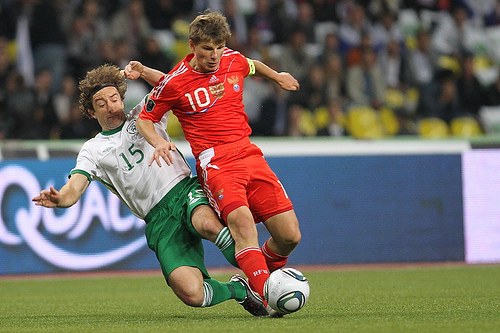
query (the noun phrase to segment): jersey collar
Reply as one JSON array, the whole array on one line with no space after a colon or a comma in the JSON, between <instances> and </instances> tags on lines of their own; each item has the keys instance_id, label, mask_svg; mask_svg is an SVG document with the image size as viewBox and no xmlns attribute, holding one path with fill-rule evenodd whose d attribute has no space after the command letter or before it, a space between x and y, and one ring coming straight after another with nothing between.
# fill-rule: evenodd
<instances>
[{"instance_id":1,"label":"jersey collar","mask_svg":"<svg viewBox=\"0 0 500 333\"><path fill-rule=\"evenodd\" d=\"M114 129L106 131L101 131L101 134L105 136L109 136L114 134L122 130L123 126L124 126L125 122L121 124L121 125Z\"/></svg>"}]
</instances>

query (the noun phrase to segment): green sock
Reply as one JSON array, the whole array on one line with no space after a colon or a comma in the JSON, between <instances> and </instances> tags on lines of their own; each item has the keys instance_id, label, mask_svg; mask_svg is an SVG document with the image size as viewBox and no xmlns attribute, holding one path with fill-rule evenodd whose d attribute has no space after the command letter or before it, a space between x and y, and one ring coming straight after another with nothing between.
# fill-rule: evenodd
<instances>
[{"instance_id":1,"label":"green sock","mask_svg":"<svg viewBox=\"0 0 500 333\"><path fill-rule=\"evenodd\" d=\"M205 294L203 303L201 307L209 307L231 299L234 299L238 301L242 301L246 296L246 290L244 286L239 282L231 281L226 283L220 282L214 279L210 278L204 278L204 294Z\"/></svg>"},{"instance_id":2,"label":"green sock","mask_svg":"<svg viewBox=\"0 0 500 333\"><path fill-rule=\"evenodd\" d=\"M220 249L227 261L235 267L239 267L236 261L235 256L235 244L233 239L228 228L224 227L217 236L215 241L215 245Z\"/></svg>"}]
</instances>

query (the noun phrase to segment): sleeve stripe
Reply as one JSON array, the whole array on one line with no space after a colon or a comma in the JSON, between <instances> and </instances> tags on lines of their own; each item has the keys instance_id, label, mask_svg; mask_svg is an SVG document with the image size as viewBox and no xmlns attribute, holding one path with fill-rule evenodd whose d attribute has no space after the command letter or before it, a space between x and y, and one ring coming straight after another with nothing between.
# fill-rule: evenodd
<instances>
[{"instance_id":1,"label":"sleeve stripe","mask_svg":"<svg viewBox=\"0 0 500 333\"><path fill-rule=\"evenodd\" d=\"M74 174L81 174L87 177L89 184L92 180L92 176L87 172L79 169L76 169L71 171L69 176L67 177L69 178Z\"/></svg>"}]
</instances>

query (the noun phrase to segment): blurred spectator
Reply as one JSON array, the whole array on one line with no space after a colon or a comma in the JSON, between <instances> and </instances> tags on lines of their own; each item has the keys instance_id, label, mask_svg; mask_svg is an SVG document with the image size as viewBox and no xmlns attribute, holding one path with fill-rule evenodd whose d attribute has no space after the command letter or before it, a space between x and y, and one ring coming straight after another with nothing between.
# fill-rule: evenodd
<instances>
[{"instance_id":1,"label":"blurred spectator","mask_svg":"<svg viewBox=\"0 0 500 333\"><path fill-rule=\"evenodd\" d=\"M328 94L328 86L324 68L321 64L315 63L310 66L306 76L301 82L301 86L299 91L290 95L289 100L290 104L298 104L313 113L317 108L326 107L329 101Z\"/></svg>"},{"instance_id":2,"label":"blurred spectator","mask_svg":"<svg viewBox=\"0 0 500 333\"><path fill-rule=\"evenodd\" d=\"M464 112L477 117L480 107L484 104L485 99L485 90L484 88L475 75L474 68L474 56L468 53L464 55L461 61L461 72L457 80L457 89L460 100L459 101Z\"/></svg>"},{"instance_id":3,"label":"blurred spectator","mask_svg":"<svg viewBox=\"0 0 500 333\"><path fill-rule=\"evenodd\" d=\"M431 46L431 37L430 32L424 29L422 29L417 32L417 45L415 49L410 49L407 59L408 59L408 66L406 67L405 82L413 86L420 88L425 85L429 84L432 80L437 67L438 55L433 50Z\"/></svg>"},{"instance_id":4,"label":"blurred spectator","mask_svg":"<svg viewBox=\"0 0 500 333\"><path fill-rule=\"evenodd\" d=\"M324 60L324 68L328 101L330 102L334 100L344 100L346 95L345 79L345 75L343 63L341 56L338 54L331 54Z\"/></svg>"},{"instance_id":5,"label":"blurred spectator","mask_svg":"<svg viewBox=\"0 0 500 333\"><path fill-rule=\"evenodd\" d=\"M368 9L368 13L373 20L377 20L386 13L396 13L399 11L401 4L402 0L369 0L367 5Z\"/></svg>"},{"instance_id":6,"label":"blurred spectator","mask_svg":"<svg viewBox=\"0 0 500 333\"><path fill-rule=\"evenodd\" d=\"M58 129L58 121L54 106L54 94L52 91L52 87L53 75L51 71L43 69L36 74L34 91L36 100L35 117L35 124L31 124L31 127L41 126L38 131L32 129L30 132L31 139L50 139Z\"/></svg>"},{"instance_id":7,"label":"blurred spectator","mask_svg":"<svg viewBox=\"0 0 500 333\"><path fill-rule=\"evenodd\" d=\"M397 17L394 13L387 11L380 13L380 17L374 25L372 32L371 31L373 45L377 51L386 48L390 41L394 41L402 46L404 43L404 39L403 34L397 22Z\"/></svg>"},{"instance_id":8,"label":"blurred spectator","mask_svg":"<svg viewBox=\"0 0 500 333\"><path fill-rule=\"evenodd\" d=\"M192 11L193 7L193 1L189 1L159 0L146 0L144 3L144 9L145 13L148 18L152 29L161 30L169 30L172 28L172 24L177 17L187 15Z\"/></svg>"},{"instance_id":9,"label":"blurred spectator","mask_svg":"<svg viewBox=\"0 0 500 333\"><path fill-rule=\"evenodd\" d=\"M296 137L316 135L316 132L312 133L313 132L308 132L306 128L304 128L303 123L304 115L306 115L310 112L302 106L298 104L291 104L288 110L288 118L287 135L289 136Z\"/></svg>"},{"instance_id":10,"label":"blurred spectator","mask_svg":"<svg viewBox=\"0 0 500 333\"><path fill-rule=\"evenodd\" d=\"M245 107L245 111L248 117L250 126L254 128L258 122L259 124L262 114L262 105L263 101L267 98L272 90L269 84L265 81L260 78L256 78L251 80L247 80L245 83L245 90L243 96L243 100Z\"/></svg>"},{"instance_id":11,"label":"blurred spectator","mask_svg":"<svg viewBox=\"0 0 500 333\"><path fill-rule=\"evenodd\" d=\"M458 5L453 7L451 13L449 13L444 11L440 12L440 19L436 28L432 35L432 44L434 49L440 54L451 55L458 57L465 51L472 51L467 44L467 36L471 34L476 30L473 25L464 6Z\"/></svg>"},{"instance_id":12,"label":"blurred spectator","mask_svg":"<svg viewBox=\"0 0 500 333\"><path fill-rule=\"evenodd\" d=\"M302 1L298 3L297 7L298 11L297 13L297 17L294 23L294 27L300 29L305 32L306 39L306 43L310 43L312 44L321 41L316 41L315 28L316 22L314 14L313 8L309 2Z\"/></svg>"},{"instance_id":13,"label":"blurred spectator","mask_svg":"<svg viewBox=\"0 0 500 333\"><path fill-rule=\"evenodd\" d=\"M346 86L347 95L351 103L358 105L370 106L374 108L379 108L384 103L386 86L384 75L377 61L377 57L373 48L365 47L362 51L361 62L360 64L352 66L347 69Z\"/></svg>"},{"instance_id":14,"label":"blurred spectator","mask_svg":"<svg viewBox=\"0 0 500 333\"><path fill-rule=\"evenodd\" d=\"M107 27L104 18L104 11L101 7L99 1L95 0L83 0L76 10L67 31L68 71L77 79L84 76L87 71L100 64L101 60L99 53L99 42L106 37L107 31Z\"/></svg>"},{"instance_id":15,"label":"blurred spectator","mask_svg":"<svg viewBox=\"0 0 500 333\"><path fill-rule=\"evenodd\" d=\"M99 42L99 56L101 60L102 64L103 63L113 64L119 66L119 62L118 57L115 51L115 41L109 38L106 38L100 41Z\"/></svg>"},{"instance_id":16,"label":"blurred spectator","mask_svg":"<svg viewBox=\"0 0 500 333\"><path fill-rule=\"evenodd\" d=\"M5 120L10 124L7 135L8 138L21 138L23 135L22 131L25 126L28 127L33 126L33 111L36 106L36 99L33 90L26 86L24 82L24 78L17 72L13 71L7 77L6 85L7 97L5 101Z\"/></svg>"},{"instance_id":17,"label":"blurred spectator","mask_svg":"<svg viewBox=\"0 0 500 333\"><path fill-rule=\"evenodd\" d=\"M265 44L270 44L276 41L275 25L281 24L282 25L287 23L281 22L276 22L275 18L272 11L271 4L269 0L255 0L255 11L247 16L247 27L250 29L255 27L259 31L260 37L261 42Z\"/></svg>"},{"instance_id":18,"label":"blurred spectator","mask_svg":"<svg viewBox=\"0 0 500 333\"><path fill-rule=\"evenodd\" d=\"M261 42L260 37L260 31L255 27L251 27L248 32L248 39L246 43L240 47L241 52L249 57L249 58L267 62L269 57L269 50L267 46Z\"/></svg>"},{"instance_id":19,"label":"blurred spectator","mask_svg":"<svg viewBox=\"0 0 500 333\"><path fill-rule=\"evenodd\" d=\"M274 59L275 62L279 63L282 70L291 73L300 82L307 74L310 67L314 62L314 57L306 51L306 35L301 29L296 29L291 32L287 43L283 47L277 59Z\"/></svg>"},{"instance_id":20,"label":"blurred spectator","mask_svg":"<svg viewBox=\"0 0 500 333\"><path fill-rule=\"evenodd\" d=\"M138 59L142 63L152 68L160 69L164 72L168 72L172 68L173 64L173 56L163 51L159 42L157 38L150 36L143 39L140 45Z\"/></svg>"},{"instance_id":21,"label":"blurred spectator","mask_svg":"<svg viewBox=\"0 0 500 333\"><path fill-rule=\"evenodd\" d=\"M461 0L461 1L471 14L471 19L474 23L475 26L487 27L500 24L500 2L496 0L483 0L479 1L475 0Z\"/></svg>"},{"instance_id":22,"label":"blurred spectator","mask_svg":"<svg viewBox=\"0 0 500 333\"><path fill-rule=\"evenodd\" d=\"M386 81L387 87L396 89L400 89L404 88L405 83L405 79L404 77L406 62L405 58L402 54L400 43L396 40L389 40L387 45L378 56L379 63Z\"/></svg>"},{"instance_id":23,"label":"blurred spectator","mask_svg":"<svg viewBox=\"0 0 500 333\"><path fill-rule=\"evenodd\" d=\"M123 68L127 65L130 60L130 59L137 58L139 54L134 54L133 48L130 43L127 42L125 38L121 38L114 41L115 60L118 66L118 67Z\"/></svg>"},{"instance_id":24,"label":"blurred spectator","mask_svg":"<svg viewBox=\"0 0 500 333\"><path fill-rule=\"evenodd\" d=\"M236 0L225 0L223 6L223 12L227 18L232 34L230 42L228 46L233 49L239 50L246 43L248 38L247 33L247 26L245 17L238 7L238 4Z\"/></svg>"},{"instance_id":25,"label":"blurred spectator","mask_svg":"<svg viewBox=\"0 0 500 333\"><path fill-rule=\"evenodd\" d=\"M320 62L324 62L332 55L336 54L340 55L339 41L336 33L334 32L329 32L325 34L321 50L317 60Z\"/></svg>"},{"instance_id":26,"label":"blurred spectator","mask_svg":"<svg viewBox=\"0 0 500 333\"><path fill-rule=\"evenodd\" d=\"M6 86L7 78L10 73L15 70L15 69L9 57L7 47L7 42L6 38L0 37L0 103L4 103L6 98L7 91L6 90Z\"/></svg>"},{"instance_id":27,"label":"blurred spectator","mask_svg":"<svg viewBox=\"0 0 500 333\"><path fill-rule=\"evenodd\" d=\"M137 56L140 41L149 36L152 32L151 26L147 17L144 12L144 4L143 0L130 0L113 15L109 28L109 36L115 40L121 40L129 46L130 50L130 56L133 58Z\"/></svg>"},{"instance_id":28,"label":"blurred spectator","mask_svg":"<svg viewBox=\"0 0 500 333\"><path fill-rule=\"evenodd\" d=\"M500 106L500 71L499 69L496 79L493 83L489 85L485 88L486 90L485 94L486 94L484 105L491 106Z\"/></svg>"},{"instance_id":29,"label":"blurred spectator","mask_svg":"<svg viewBox=\"0 0 500 333\"><path fill-rule=\"evenodd\" d=\"M67 54L65 34L60 19L58 2L49 0L33 0L35 4L30 19L30 29L31 45L33 53L34 65L35 74L36 73L46 69L50 70L52 75L51 92L54 93L59 89L64 74L66 70L66 62Z\"/></svg>"},{"instance_id":30,"label":"blurred spectator","mask_svg":"<svg viewBox=\"0 0 500 333\"><path fill-rule=\"evenodd\" d=\"M409 8L413 9L420 15L421 12L425 10L433 11L437 11L440 9L439 6L439 0L403 0L403 2L402 6L405 8Z\"/></svg>"},{"instance_id":31,"label":"blurred spectator","mask_svg":"<svg viewBox=\"0 0 500 333\"><path fill-rule=\"evenodd\" d=\"M61 88L55 95L53 99L55 113L59 124L65 124L69 122L70 117L70 113L71 107L74 102L78 100L78 96L76 83L72 76L66 75L63 79L62 83Z\"/></svg>"},{"instance_id":32,"label":"blurred spectator","mask_svg":"<svg viewBox=\"0 0 500 333\"><path fill-rule=\"evenodd\" d=\"M96 134L100 132L100 128L96 127L96 122L82 115L79 109L78 101L73 101L69 110L69 116L68 121L62 124L60 132L60 139L88 139L95 136Z\"/></svg>"},{"instance_id":33,"label":"blurred spectator","mask_svg":"<svg viewBox=\"0 0 500 333\"><path fill-rule=\"evenodd\" d=\"M332 136L336 137L345 135L345 129L343 124L344 114L343 104L342 100L338 99L333 99L328 105L326 109L326 115L325 120L318 125L317 136Z\"/></svg>"},{"instance_id":34,"label":"blurred spectator","mask_svg":"<svg viewBox=\"0 0 500 333\"><path fill-rule=\"evenodd\" d=\"M317 22L337 22L339 21L336 10L336 6L337 0L311 0L314 16Z\"/></svg>"},{"instance_id":35,"label":"blurred spectator","mask_svg":"<svg viewBox=\"0 0 500 333\"><path fill-rule=\"evenodd\" d=\"M252 128L254 136L283 136L287 135L288 119L288 105L287 92L279 87L279 85L271 84L272 91L262 102L259 120L253 124Z\"/></svg>"},{"instance_id":36,"label":"blurred spectator","mask_svg":"<svg viewBox=\"0 0 500 333\"><path fill-rule=\"evenodd\" d=\"M340 24L339 31L340 49L343 54L347 54L351 48L360 46L362 42L362 36L368 34L372 31L372 27L366 15L365 9L360 4L355 3L347 8L345 15Z\"/></svg>"},{"instance_id":37,"label":"blurred spectator","mask_svg":"<svg viewBox=\"0 0 500 333\"><path fill-rule=\"evenodd\" d=\"M459 103L459 98L456 83L455 75L451 70L442 69L436 72L435 77L431 83L421 89L420 100L417 112L420 117L437 117L448 123L454 118L458 116L463 115L463 111Z\"/></svg>"},{"instance_id":38,"label":"blurred spectator","mask_svg":"<svg viewBox=\"0 0 500 333\"><path fill-rule=\"evenodd\" d=\"M373 48L373 42L371 33L365 30L361 35L360 41L358 45L353 46L346 51L345 56L345 61L348 68L354 65L360 65L361 61L363 50L367 48Z\"/></svg>"}]
</instances>

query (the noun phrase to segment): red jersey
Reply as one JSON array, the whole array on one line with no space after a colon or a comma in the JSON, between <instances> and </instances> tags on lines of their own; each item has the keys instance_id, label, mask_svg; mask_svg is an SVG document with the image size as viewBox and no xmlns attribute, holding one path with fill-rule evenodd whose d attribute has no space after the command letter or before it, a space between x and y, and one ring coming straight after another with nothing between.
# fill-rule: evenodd
<instances>
[{"instance_id":1,"label":"red jersey","mask_svg":"<svg viewBox=\"0 0 500 333\"><path fill-rule=\"evenodd\" d=\"M143 107L140 117L155 122L159 122L164 114L170 110L177 116L182 126L186 140L190 143L193 154L196 158L204 150L216 146L237 141L251 134L251 129L248 123L248 117L244 111L243 96L244 78L249 75L250 67L247 58L237 51L225 48L218 69L213 72L203 73L197 71L188 64L195 54L189 54L168 73L162 77L150 95L150 101Z\"/></svg>"}]
</instances>

